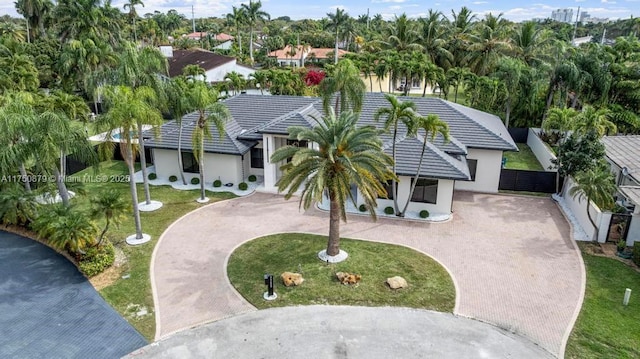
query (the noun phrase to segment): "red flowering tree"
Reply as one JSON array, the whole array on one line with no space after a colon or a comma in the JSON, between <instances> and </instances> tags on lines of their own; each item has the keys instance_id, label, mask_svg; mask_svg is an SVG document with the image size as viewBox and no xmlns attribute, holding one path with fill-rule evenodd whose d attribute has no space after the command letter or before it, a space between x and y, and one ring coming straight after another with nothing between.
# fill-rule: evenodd
<instances>
[{"instance_id":1,"label":"red flowering tree","mask_svg":"<svg viewBox=\"0 0 640 359\"><path fill-rule=\"evenodd\" d=\"M309 71L308 71L304 78L305 84L308 86L315 86L319 84L324 78L325 76L325 72L321 71L311 70Z\"/></svg>"}]
</instances>

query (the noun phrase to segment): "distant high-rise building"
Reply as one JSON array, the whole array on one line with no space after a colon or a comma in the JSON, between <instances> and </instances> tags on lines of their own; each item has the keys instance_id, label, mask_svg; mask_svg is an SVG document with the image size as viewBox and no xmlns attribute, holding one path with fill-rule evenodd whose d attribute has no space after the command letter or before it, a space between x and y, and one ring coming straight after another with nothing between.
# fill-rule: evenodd
<instances>
[{"instance_id":1,"label":"distant high-rise building","mask_svg":"<svg viewBox=\"0 0 640 359\"><path fill-rule=\"evenodd\" d=\"M584 11L580 13L579 21L583 23L588 22L591 17L591 16L588 12Z\"/></svg>"},{"instance_id":2,"label":"distant high-rise building","mask_svg":"<svg viewBox=\"0 0 640 359\"><path fill-rule=\"evenodd\" d=\"M563 9L559 9L552 11L551 18L552 19L559 22L572 23L573 21L573 9L567 8Z\"/></svg>"}]
</instances>

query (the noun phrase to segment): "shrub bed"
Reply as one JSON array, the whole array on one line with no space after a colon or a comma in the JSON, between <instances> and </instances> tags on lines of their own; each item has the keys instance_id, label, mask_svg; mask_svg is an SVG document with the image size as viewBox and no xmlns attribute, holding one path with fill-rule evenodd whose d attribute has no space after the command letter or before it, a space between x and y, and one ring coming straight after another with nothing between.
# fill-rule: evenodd
<instances>
[{"instance_id":1,"label":"shrub bed","mask_svg":"<svg viewBox=\"0 0 640 359\"><path fill-rule=\"evenodd\" d=\"M250 175L248 178L248 181L251 182L255 182L257 179L258 178L254 175Z\"/></svg>"},{"instance_id":2,"label":"shrub bed","mask_svg":"<svg viewBox=\"0 0 640 359\"><path fill-rule=\"evenodd\" d=\"M222 184L221 180L215 180L213 183L213 187L221 187L222 185Z\"/></svg>"},{"instance_id":3,"label":"shrub bed","mask_svg":"<svg viewBox=\"0 0 640 359\"><path fill-rule=\"evenodd\" d=\"M169 177L169 181L172 182L176 182L177 180L177 176L173 175Z\"/></svg>"},{"instance_id":4,"label":"shrub bed","mask_svg":"<svg viewBox=\"0 0 640 359\"><path fill-rule=\"evenodd\" d=\"M361 204L358 208L360 212L366 212L367 210L366 206L363 204Z\"/></svg>"},{"instance_id":5,"label":"shrub bed","mask_svg":"<svg viewBox=\"0 0 640 359\"><path fill-rule=\"evenodd\" d=\"M151 173L148 175L148 179L150 180L154 180L158 178L157 177L156 173Z\"/></svg>"},{"instance_id":6,"label":"shrub bed","mask_svg":"<svg viewBox=\"0 0 640 359\"><path fill-rule=\"evenodd\" d=\"M88 277L92 277L102 272L111 266L115 260L115 253L113 245L107 241L100 246L88 248L78 263L79 269Z\"/></svg>"},{"instance_id":7,"label":"shrub bed","mask_svg":"<svg viewBox=\"0 0 640 359\"><path fill-rule=\"evenodd\" d=\"M385 208L384 211L385 214L390 215L394 214L395 212L394 208L390 206L389 206Z\"/></svg>"},{"instance_id":8,"label":"shrub bed","mask_svg":"<svg viewBox=\"0 0 640 359\"><path fill-rule=\"evenodd\" d=\"M196 185L200 184L200 179L197 177L193 177L190 182L191 184Z\"/></svg>"},{"instance_id":9,"label":"shrub bed","mask_svg":"<svg viewBox=\"0 0 640 359\"><path fill-rule=\"evenodd\" d=\"M421 210L419 214L420 218L428 218L430 214L428 210Z\"/></svg>"},{"instance_id":10,"label":"shrub bed","mask_svg":"<svg viewBox=\"0 0 640 359\"><path fill-rule=\"evenodd\" d=\"M239 189L243 191L247 190L248 188L248 184L244 182L241 182L238 186Z\"/></svg>"}]
</instances>

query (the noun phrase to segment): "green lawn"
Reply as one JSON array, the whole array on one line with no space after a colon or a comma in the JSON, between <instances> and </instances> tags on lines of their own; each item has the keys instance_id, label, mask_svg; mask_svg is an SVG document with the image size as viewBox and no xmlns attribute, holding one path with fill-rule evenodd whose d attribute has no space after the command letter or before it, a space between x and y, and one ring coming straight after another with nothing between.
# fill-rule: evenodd
<instances>
[{"instance_id":1,"label":"green lawn","mask_svg":"<svg viewBox=\"0 0 640 359\"><path fill-rule=\"evenodd\" d=\"M525 144L520 143L516 145L518 146L519 152L504 152L504 156L506 160L505 168L508 169L525 170L540 171L544 170L542 166L537 159L529 147Z\"/></svg>"},{"instance_id":2,"label":"green lawn","mask_svg":"<svg viewBox=\"0 0 640 359\"><path fill-rule=\"evenodd\" d=\"M349 258L344 262L329 265L317 259L317 252L326 247L326 237L316 235L288 233L269 236L253 240L241 246L231 255L227 269L230 281L239 292L251 303L258 308L264 308L297 305L326 304L335 305L386 306L401 306L427 309L452 313L455 303L455 289L451 278L444 268L428 256L402 246L346 239L341 239L341 248L349 252ZM285 287L279 275L285 271L296 272L301 269L305 282L299 287ZM275 289L279 299L273 301L266 301L261 297L266 288L263 279L264 272L274 274ZM340 271L361 274L363 280L356 286L341 285L335 277L335 273ZM387 287L384 280L397 275L402 276L407 280L409 287L394 291Z\"/></svg>"},{"instance_id":3,"label":"green lawn","mask_svg":"<svg viewBox=\"0 0 640 359\"><path fill-rule=\"evenodd\" d=\"M127 279L122 279L120 274L116 282L100 291L105 300L127 319L135 328L149 340L153 340L155 333L155 316L153 311L154 305L151 290L149 274L151 255L159 237L169 225L183 215L203 205L195 201L199 195L198 190L190 191L175 190L169 186L150 186L151 198L164 203L162 208L153 212L141 212L142 231L151 235L152 240L145 244L133 247L126 244L124 240L127 236L136 233L132 217L128 217L123 223L120 228L111 230L108 234L115 244L123 250L128 261L122 274L131 276ZM93 180L83 185L88 196L81 196L76 200L79 205L88 207L91 195L102 190L117 191L122 193L123 197L131 201L129 185L126 181L118 183L111 181L98 183ZM119 161L102 162L99 174L113 180L121 179L119 175L128 174L125 164ZM217 193L209 192L208 197L214 201L236 197L230 193ZM73 177L84 177L90 179L96 179L91 168L78 173ZM134 313L143 307L147 308L150 314L137 318ZM144 193L141 183L138 187L139 202L144 200Z\"/></svg>"},{"instance_id":4,"label":"green lawn","mask_svg":"<svg viewBox=\"0 0 640 359\"><path fill-rule=\"evenodd\" d=\"M577 322L570 336L566 351L566 358L640 358L640 273L620 262L613 259L591 255L582 250L587 273L587 285L584 302ZM625 288L632 288L631 303L626 307L622 304Z\"/></svg>"}]
</instances>

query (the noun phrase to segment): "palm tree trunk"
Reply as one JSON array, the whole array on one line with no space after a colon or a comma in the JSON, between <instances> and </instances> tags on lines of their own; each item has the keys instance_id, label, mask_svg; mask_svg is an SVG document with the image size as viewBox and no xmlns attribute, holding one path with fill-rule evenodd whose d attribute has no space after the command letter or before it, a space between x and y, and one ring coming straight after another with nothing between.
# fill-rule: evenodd
<instances>
[{"instance_id":1,"label":"palm tree trunk","mask_svg":"<svg viewBox=\"0 0 640 359\"><path fill-rule=\"evenodd\" d=\"M427 142L426 133L424 140L422 148L421 156L419 162L419 164L417 170L416 175L410 189L409 195L404 207L400 215L400 217L404 217L407 210L410 202L411 200L419 179L419 176L423 162L424 154L426 147L426 140Z\"/></svg>"},{"instance_id":2,"label":"palm tree trunk","mask_svg":"<svg viewBox=\"0 0 640 359\"><path fill-rule=\"evenodd\" d=\"M511 102L512 101L508 100L506 102L506 109L505 122L505 126L508 130L509 126L510 118L511 106Z\"/></svg>"},{"instance_id":3,"label":"palm tree trunk","mask_svg":"<svg viewBox=\"0 0 640 359\"><path fill-rule=\"evenodd\" d=\"M249 44L250 58L252 65L254 61L253 52L253 26L250 26L250 42ZM301 57L302 59L302 56Z\"/></svg>"},{"instance_id":4,"label":"palm tree trunk","mask_svg":"<svg viewBox=\"0 0 640 359\"><path fill-rule=\"evenodd\" d=\"M336 26L336 36L335 41L334 58L334 64L337 64L338 62L338 45L339 37L338 30L338 26Z\"/></svg>"},{"instance_id":5,"label":"palm tree trunk","mask_svg":"<svg viewBox=\"0 0 640 359\"><path fill-rule=\"evenodd\" d=\"M599 229L594 220L592 219L590 211L590 199L588 196L586 199L586 205L587 215L590 222L594 228L595 232L594 237L592 240L595 242L599 241L598 240Z\"/></svg>"},{"instance_id":6,"label":"palm tree trunk","mask_svg":"<svg viewBox=\"0 0 640 359\"><path fill-rule=\"evenodd\" d=\"M106 216L106 224L104 228L99 236L98 241L94 247L99 247L101 244L103 240L104 236L107 232L110 226L110 216Z\"/></svg>"},{"instance_id":7,"label":"palm tree trunk","mask_svg":"<svg viewBox=\"0 0 640 359\"><path fill-rule=\"evenodd\" d=\"M455 87L454 102L457 103L458 103L458 98L459 84L456 83Z\"/></svg>"},{"instance_id":8,"label":"palm tree trunk","mask_svg":"<svg viewBox=\"0 0 640 359\"><path fill-rule=\"evenodd\" d=\"M55 179L59 194L61 198L62 202L65 207L68 207L70 203L69 202L69 194L65 184L64 181L63 177L57 166L56 166L54 170Z\"/></svg>"},{"instance_id":9,"label":"palm tree trunk","mask_svg":"<svg viewBox=\"0 0 640 359\"><path fill-rule=\"evenodd\" d=\"M24 184L25 189L27 192L31 192L31 188L29 180L26 169L24 165L24 163L20 163L19 170L21 177L25 179Z\"/></svg>"},{"instance_id":10,"label":"palm tree trunk","mask_svg":"<svg viewBox=\"0 0 640 359\"><path fill-rule=\"evenodd\" d=\"M423 90L422 97L426 97L426 90L428 85L427 83L426 76L424 80L425 82Z\"/></svg>"},{"instance_id":11,"label":"palm tree trunk","mask_svg":"<svg viewBox=\"0 0 640 359\"><path fill-rule=\"evenodd\" d=\"M199 167L200 189L201 191L201 199L203 202L206 198L205 187L204 162L204 135L200 142L200 150L199 157L200 157L198 162L199 166Z\"/></svg>"},{"instance_id":12,"label":"palm tree trunk","mask_svg":"<svg viewBox=\"0 0 640 359\"><path fill-rule=\"evenodd\" d=\"M137 41L136 26L136 24L135 17L132 18L133 25L134 39L134 43L138 42Z\"/></svg>"},{"instance_id":13,"label":"palm tree trunk","mask_svg":"<svg viewBox=\"0 0 640 359\"><path fill-rule=\"evenodd\" d=\"M138 124L138 140L140 157L140 161L142 173L143 181L143 185L145 197L145 201L147 205L151 205L151 200L148 181L147 172L145 148L143 135L142 124Z\"/></svg>"},{"instance_id":14,"label":"palm tree trunk","mask_svg":"<svg viewBox=\"0 0 640 359\"><path fill-rule=\"evenodd\" d=\"M136 230L136 239L143 239L140 216L138 205L138 201L137 188L134 179L134 172L135 174L133 153L129 143L125 143L125 161L127 165L129 173L129 180L130 188L132 199L134 222Z\"/></svg>"},{"instance_id":15,"label":"palm tree trunk","mask_svg":"<svg viewBox=\"0 0 640 359\"><path fill-rule=\"evenodd\" d=\"M182 143L183 123L183 119L182 117L179 126L178 143L177 147L178 157L179 172L184 186L187 184L183 169L183 162L181 152L182 154Z\"/></svg>"},{"instance_id":16,"label":"palm tree trunk","mask_svg":"<svg viewBox=\"0 0 640 359\"><path fill-rule=\"evenodd\" d=\"M395 176L396 172L396 143L398 123L396 119L394 126L393 140L392 147L392 155L393 163L392 170ZM397 182L394 177L392 181L392 191L394 207L395 212L398 217L402 214L399 211L397 197Z\"/></svg>"},{"instance_id":17,"label":"palm tree trunk","mask_svg":"<svg viewBox=\"0 0 640 359\"><path fill-rule=\"evenodd\" d=\"M336 196L330 189L329 193L330 205L330 215L329 234L327 248L326 253L330 256L334 256L339 254L340 248L340 204Z\"/></svg>"}]
</instances>

